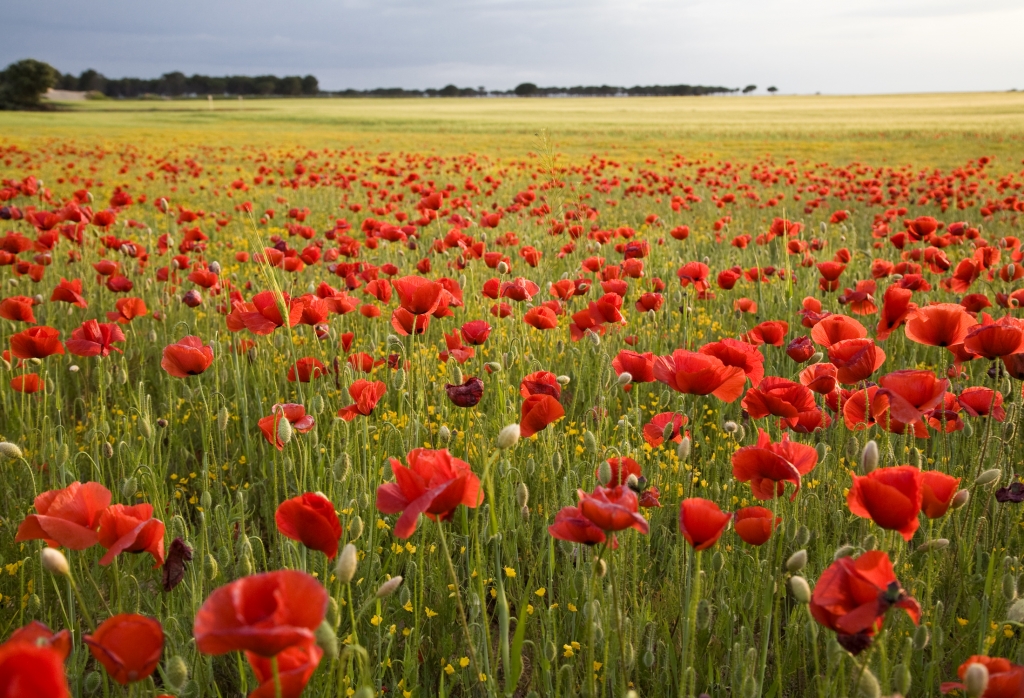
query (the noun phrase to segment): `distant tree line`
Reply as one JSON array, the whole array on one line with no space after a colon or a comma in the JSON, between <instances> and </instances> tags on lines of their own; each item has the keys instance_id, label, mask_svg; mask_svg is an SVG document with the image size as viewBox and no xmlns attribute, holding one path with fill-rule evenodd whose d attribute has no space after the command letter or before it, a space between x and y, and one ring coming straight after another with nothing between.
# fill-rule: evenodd
<instances>
[{"instance_id":1,"label":"distant tree line","mask_svg":"<svg viewBox=\"0 0 1024 698\"><path fill-rule=\"evenodd\" d=\"M740 88L729 88L720 86L682 85L661 85L625 87L604 85L600 86L540 87L532 83L522 83L513 89L505 91L496 90L488 91L484 87L474 88L460 88L452 84L440 89L426 89L380 88L365 90L349 89L325 94L342 97L368 97L391 98L515 96L520 97L601 96L613 97L622 96L697 96L715 94L740 92ZM743 90L744 94L751 92L757 88L751 85Z\"/></svg>"},{"instance_id":2,"label":"distant tree line","mask_svg":"<svg viewBox=\"0 0 1024 698\"><path fill-rule=\"evenodd\" d=\"M54 86L58 89L101 93L112 98L129 98L150 95L173 97L192 95L298 96L314 96L320 93L318 80L314 75L277 77L273 75L212 77L198 74L187 76L180 72L170 72L153 79L133 78L109 78L90 68L77 76L70 74L61 74Z\"/></svg>"}]
</instances>

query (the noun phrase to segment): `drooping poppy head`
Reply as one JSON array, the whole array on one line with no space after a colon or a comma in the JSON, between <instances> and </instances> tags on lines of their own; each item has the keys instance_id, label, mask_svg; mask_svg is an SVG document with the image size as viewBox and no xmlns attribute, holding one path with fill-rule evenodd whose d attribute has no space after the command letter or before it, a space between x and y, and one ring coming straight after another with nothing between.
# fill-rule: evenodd
<instances>
[{"instance_id":1,"label":"drooping poppy head","mask_svg":"<svg viewBox=\"0 0 1024 698\"><path fill-rule=\"evenodd\" d=\"M166 346L163 351L161 366L169 375L179 378L184 378L201 374L207 370L212 363L214 356L212 346L204 346L201 338L194 336L186 336L176 343Z\"/></svg>"},{"instance_id":2,"label":"drooping poppy head","mask_svg":"<svg viewBox=\"0 0 1024 698\"><path fill-rule=\"evenodd\" d=\"M281 503L275 512L275 521L279 531L286 537L300 542L309 549L323 552L329 560L336 556L339 540L342 534L342 527L332 504L327 498L317 493L306 493Z\"/></svg>"},{"instance_id":3,"label":"drooping poppy head","mask_svg":"<svg viewBox=\"0 0 1024 698\"><path fill-rule=\"evenodd\" d=\"M781 522L781 518L775 517L769 509L758 506L752 506L737 510L733 515L733 528L743 541L751 545L758 546L762 545L769 540L773 531Z\"/></svg>"},{"instance_id":4,"label":"drooping poppy head","mask_svg":"<svg viewBox=\"0 0 1024 698\"><path fill-rule=\"evenodd\" d=\"M732 518L729 514L722 511L717 504L709 500L701 498L689 498L683 500L680 505L679 524L680 532L688 543L697 551L704 550L714 545L728 526Z\"/></svg>"},{"instance_id":5,"label":"drooping poppy head","mask_svg":"<svg viewBox=\"0 0 1024 698\"><path fill-rule=\"evenodd\" d=\"M921 510L923 493L921 471L914 466L901 465L877 469L865 476L853 475L853 483L847 498L848 507L856 516L873 520L881 528L898 531L908 542L919 527L918 514Z\"/></svg>"},{"instance_id":6,"label":"drooping poppy head","mask_svg":"<svg viewBox=\"0 0 1024 698\"><path fill-rule=\"evenodd\" d=\"M219 655L241 650L252 652L264 657L272 657L293 646L315 641L315 630L324 619L329 601L328 593L318 580L305 572L294 570L279 570L272 572L248 576L214 590L196 613L193 630L197 648L202 654Z\"/></svg>"},{"instance_id":7,"label":"drooping poppy head","mask_svg":"<svg viewBox=\"0 0 1024 698\"><path fill-rule=\"evenodd\" d=\"M82 639L89 648L92 655L104 668L110 677L122 685L141 681L149 677L155 670L162 652L164 641L163 628L157 620L137 614L118 614L99 624L94 634L85 634Z\"/></svg>"},{"instance_id":8,"label":"drooping poppy head","mask_svg":"<svg viewBox=\"0 0 1024 698\"><path fill-rule=\"evenodd\" d=\"M461 385L447 384L445 386L446 393L450 401L456 406L465 408L472 407L478 404L483 395L484 389L484 383L479 377L471 376L466 379Z\"/></svg>"}]
</instances>

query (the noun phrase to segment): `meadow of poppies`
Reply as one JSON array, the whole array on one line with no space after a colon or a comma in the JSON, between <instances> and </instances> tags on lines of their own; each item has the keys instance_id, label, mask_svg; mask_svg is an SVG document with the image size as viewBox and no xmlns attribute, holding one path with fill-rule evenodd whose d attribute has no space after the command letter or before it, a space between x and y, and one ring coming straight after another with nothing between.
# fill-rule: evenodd
<instances>
[{"instance_id":1,"label":"meadow of poppies","mask_svg":"<svg viewBox=\"0 0 1024 698\"><path fill-rule=\"evenodd\" d=\"M155 140L109 148L97 141L54 140L0 146L0 369L0 463L5 507L0 515L0 696L700 696L1024 696L1024 582L1021 578L1024 340L1021 163L980 153L953 169L764 158L739 161L660 150L642 158L463 155L347 148L230 147Z\"/></svg>"}]
</instances>

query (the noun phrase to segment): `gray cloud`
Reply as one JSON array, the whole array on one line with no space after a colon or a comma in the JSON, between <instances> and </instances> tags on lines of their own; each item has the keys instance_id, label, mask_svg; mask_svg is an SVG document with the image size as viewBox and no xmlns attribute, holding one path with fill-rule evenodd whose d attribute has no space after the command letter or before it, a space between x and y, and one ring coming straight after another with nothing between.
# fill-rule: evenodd
<instances>
[{"instance_id":1,"label":"gray cloud","mask_svg":"<svg viewBox=\"0 0 1024 698\"><path fill-rule=\"evenodd\" d=\"M67 73L94 68L108 75L150 77L173 70L211 74L316 74L325 88L479 86L506 89L526 80L548 85L689 83L733 86L777 84L783 92L877 92L1024 88L1024 54L1018 47L1017 29L1024 25L1024 9L1019 0L451 0L303 0L286 4L267 0L183 0L173 3L127 1L36 0L32 3L11 3L4 11L5 41L0 44L0 64L30 56L46 60Z\"/></svg>"}]
</instances>

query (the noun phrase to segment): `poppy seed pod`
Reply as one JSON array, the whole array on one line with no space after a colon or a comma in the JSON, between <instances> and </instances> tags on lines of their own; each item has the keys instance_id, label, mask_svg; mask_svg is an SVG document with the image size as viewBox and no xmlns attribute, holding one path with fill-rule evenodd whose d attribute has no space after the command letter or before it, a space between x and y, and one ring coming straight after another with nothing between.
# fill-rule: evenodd
<instances>
[{"instance_id":1,"label":"poppy seed pod","mask_svg":"<svg viewBox=\"0 0 1024 698\"><path fill-rule=\"evenodd\" d=\"M399 575L394 577L387 581L379 587L375 595L379 599L386 598L394 593L402 583L403 577Z\"/></svg>"},{"instance_id":2,"label":"poppy seed pod","mask_svg":"<svg viewBox=\"0 0 1024 698\"><path fill-rule=\"evenodd\" d=\"M166 664L163 672L168 684L176 691L181 691L189 679L189 672L188 667L184 659L180 655L175 655L168 660Z\"/></svg>"},{"instance_id":3,"label":"poppy seed pod","mask_svg":"<svg viewBox=\"0 0 1024 698\"><path fill-rule=\"evenodd\" d=\"M514 446L518 441L520 437L520 428L519 424L512 424L503 428L499 433L496 440L497 447L501 450L505 450Z\"/></svg>"},{"instance_id":4,"label":"poppy seed pod","mask_svg":"<svg viewBox=\"0 0 1024 698\"><path fill-rule=\"evenodd\" d=\"M325 618L315 631L316 644L323 652L325 657L332 660L338 657L339 651L339 645L337 636L335 630Z\"/></svg>"},{"instance_id":5,"label":"poppy seed pod","mask_svg":"<svg viewBox=\"0 0 1024 698\"><path fill-rule=\"evenodd\" d=\"M975 485L980 486L988 485L998 481L1001 476L1001 470L997 468L994 468L983 471L975 480Z\"/></svg>"},{"instance_id":6,"label":"poppy seed pod","mask_svg":"<svg viewBox=\"0 0 1024 698\"><path fill-rule=\"evenodd\" d=\"M861 470L866 474L872 472L878 467L879 459L879 453L877 444L874 440L870 440L865 445L861 455Z\"/></svg>"},{"instance_id":7,"label":"poppy seed pod","mask_svg":"<svg viewBox=\"0 0 1024 698\"><path fill-rule=\"evenodd\" d=\"M967 695L971 698L977 698L984 694L989 682L989 673L988 669L984 664L978 663L973 663L968 666L964 676L964 683Z\"/></svg>"},{"instance_id":8,"label":"poppy seed pod","mask_svg":"<svg viewBox=\"0 0 1024 698\"><path fill-rule=\"evenodd\" d=\"M806 566L808 557L807 552L804 548L791 554L784 564L788 572L795 573L801 570Z\"/></svg>"},{"instance_id":9,"label":"poppy seed pod","mask_svg":"<svg viewBox=\"0 0 1024 698\"><path fill-rule=\"evenodd\" d=\"M41 563L44 569L53 574L70 577L70 569L68 561L62 552L53 548L47 547L41 550L40 555Z\"/></svg>"},{"instance_id":10,"label":"poppy seed pod","mask_svg":"<svg viewBox=\"0 0 1024 698\"><path fill-rule=\"evenodd\" d=\"M793 576L788 580L787 584L790 592L797 602L803 604L808 604L811 599L811 589L806 579L801 576Z\"/></svg>"},{"instance_id":11,"label":"poppy seed pod","mask_svg":"<svg viewBox=\"0 0 1024 698\"><path fill-rule=\"evenodd\" d=\"M520 482L517 486L515 494L517 505L521 508L527 507L529 499L529 490L525 482Z\"/></svg>"},{"instance_id":12,"label":"poppy seed pod","mask_svg":"<svg viewBox=\"0 0 1024 698\"><path fill-rule=\"evenodd\" d=\"M347 585L353 578L357 569L358 561L357 552L355 547L352 543L348 543L344 547L339 555L337 563L335 567L335 572L340 582Z\"/></svg>"}]
</instances>

